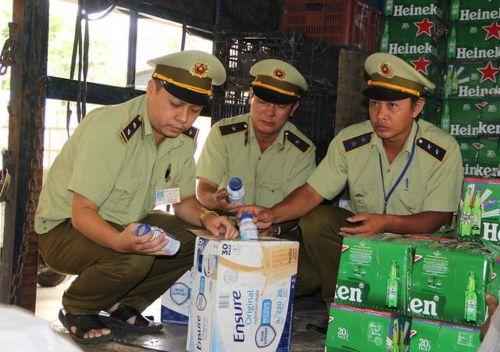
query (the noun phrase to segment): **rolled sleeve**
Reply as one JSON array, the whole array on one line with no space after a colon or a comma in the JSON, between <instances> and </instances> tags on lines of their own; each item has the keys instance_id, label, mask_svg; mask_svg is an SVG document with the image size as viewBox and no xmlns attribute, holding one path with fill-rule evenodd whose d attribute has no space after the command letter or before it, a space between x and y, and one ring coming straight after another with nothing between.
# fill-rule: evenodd
<instances>
[{"instance_id":1,"label":"rolled sleeve","mask_svg":"<svg viewBox=\"0 0 500 352\"><path fill-rule=\"evenodd\" d=\"M448 154L443 161L442 164L430 178L427 184L426 194L427 194L422 207L423 211L433 211L454 212L458 209L463 179L462 161L460 151L457 143L454 143L450 149Z\"/></svg>"},{"instance_id":2,"label":"rolled sleeve","mask_svg":"<svg viewBox=\"0 0 500 352\"><path fill-rule=\"evenodd\" d=\"M341 149L340 135L333 139L328 148L327 154L309 178L307 182L316 192L326 199L331 199L337 195L345 186L347 181L347 161L346 156Z\"/></svg>"}]
</instances>

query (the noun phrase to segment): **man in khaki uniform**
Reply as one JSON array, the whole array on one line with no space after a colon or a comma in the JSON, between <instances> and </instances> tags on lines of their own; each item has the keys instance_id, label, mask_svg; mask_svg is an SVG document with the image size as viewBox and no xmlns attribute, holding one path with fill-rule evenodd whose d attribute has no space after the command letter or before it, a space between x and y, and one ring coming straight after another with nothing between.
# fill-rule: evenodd
<instances>
[{"instance_id":1,"label":"man in khaki uniform","mask_svg":"<svg viewBox=\"0 0 500 352\"><path fill-rule=\"evenodd\" d=\"M237 116L219 121L212 127L198 161L196 175L198 179L197 197L205 207L232 213L243 205L228 203L226 187L230 178L236 176L242 179L245 192L245 203L269 207L279 202L305 182L315 168L315 146L289 119L298 107L300 97L306 92L308 87L304 78L296 68L281 60L270 59L257 62L250 68L250 74L255 77L250 92L250 113ZM297 221L284 224L277 224L267 229L261 235L280 235L285 238L299 240L301 235L291 230L297 225ZM309 291L301 280L299 272L296 294L301 295ZM301 262L308 259L300 257ZM307 267L304 262L301 267Z\"/></svg>"},{"instance_id":2,"label":"man in khaki uniform","mask_svg":"<svg viewBox=\"0 0 500 352\"><path fill-rule=\"evenodd\" d=\"M270 224L304 216L300 223L306 252L320 279L322 298L328 303L334 296L342 239L343 235L371 235L386 232L402 234L407 233L430 233L449 223L459 203L461 185L463 178L459 146L452 137L429 122L417 119L425 103L422 94L426 88L433 89L434 85L397 56L383 53L374 53L365 61L365 69L370 77L364 94L368 97L370 121L353 125L344 129L332 140L326 156L305 184L281 202L269 209L258 207L243 207L239 212L252 212L262 228ZM317 206L325 199L333 199L347 184L349 188L351 211L331 206Z\"/></svg>"},{"instance_id":3,"label":"man in khaki uniform","mask_svg":"<svg viewBox=\"0 0 500 352\"><path fill-rule=\"evenodd\" d=\"M97 109L88 114L65 145L50 170L41 193L35 220L35 230L38 234L40 251L46 263L57 272L79 275L65 292L59 318L74 339L82 343L98 343L110 340L114 336L97 314L102 310L108 310L106 325L140 333L159 331L163 326L145 319L140 313L154 301L192 265L195 237L187 231L187 227L203 225L215 235L233 238L238 234L228 219L203 209L195 197L195 167L193 157L197 130L191 127L203 107L209 103L212 83L220 86L225 80L225 72L221 63L213 56L199 51L186 51L161 57L150 62L155 68L153 77L148 83L146 94L121 104ZM152 232L140 237L135 234L139 222L157 226L176 236L180 242L180 250L173 256L165 256L163 251L168 239L161 235L154 239ZM154 205L173 203L176 217L162 212L151 212Z\"/></svg>"}]
</instances>

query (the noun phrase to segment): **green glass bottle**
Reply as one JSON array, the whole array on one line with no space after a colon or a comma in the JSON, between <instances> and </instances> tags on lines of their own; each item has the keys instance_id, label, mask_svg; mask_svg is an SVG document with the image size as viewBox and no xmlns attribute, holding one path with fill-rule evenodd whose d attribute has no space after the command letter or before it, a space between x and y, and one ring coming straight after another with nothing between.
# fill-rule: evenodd
<instances>
[{"instance_id":1,"label":"green glass bottle","mask_svg":"<svg viewBox=\"0 0 500 352\"><path fill-rule=\"evenodd\" d=\"M456 57L456 32L456 28L452 26L450 34L448 38L447 54L447 58L450 59L452 59Z\"/></svg>"},{"instance_id":2,"label":"green glass bottle","mask_svg":"<svg viewBox=\"0 0 500 352\"><path fill-rule=\"evenodd\" d=\"M400 340L399 331L399 323L398 319L394 319L393 322L393 330L392 343L390 348L390 352L399 352L399 338Z\"/></svg>"},{"instance_id":3,"label":"green glass bottle","mask_svg":"<svg viewBox=\"0 0 500 352\"><path fill-rule=\"evenodd\" d=\"M450 19L453 21L455 21L459 19L460 7L460 1L458 0L452 0L451 2Z\"/></svg>"},{"instance_id":4,"label":"green glass bottle","mask_svg":"<svg viewBox=\"0 0 500 352\"><path fill-rule=\"evenodd\" d=\"M461 206L460 223L460 227L459 234L465 237L471 235L471 219L472 211L471 207L472 193L472 187L467 187L465 196L463 202Z\"/></svg>"},{"instance_id":5,"label":"green glass bottle","mask_svg":"<svg viewBox=\"0 0 500 352\"><path fill-rule=\"evenodd\" d=\"M397 265L395 261L392 261L389 278L388 277L387 284L386 303L387 307L392 308L397 308L398 302L398 292L397 269Z\"/></svg>"},{"instance_id":6,"label":"green glass bottle","mask_svg":"<svg viewBox=\"0 0 500 352\"><path fill-rule=\"evenodd\" d=\"M455 95L458 93L459 80L458 77L458 68L456 69L454 69L452 73L451 84L451 93Z\"/></svg>"},{"instance_id":7,"label":"green glass bottle","mask_svg":"<svg viewBox=\"0 0 500 352\"><path fill-rule=\"evenodd\" d=\"M466 321L475 322L477 319L477 295L475 291L475 272L470 272L466 291L465 292L465 312L464 317Z\"/></svg>"},{"instance_id":8,"label":"green glass bottle","mask_svg":"<svg viewBox=\"0 0 500 352\"><path fill-rule=\"evenodd\" d=\"M447 132L450 132L450 120L449 105L448 101L445 101L443 104L443 108L441 116L441 120L440 125L441 123L441 129L442 129Z\"/></svg>"},{"instance_id":9,"label":"green glass bottle","mask_svg":"<svg viewBox=\"0 0 500 352\"><path fill-rule=\"evenodd\" d=\"M481 222L482 214L481 195L479 191L475 193L475 196L471 214L471 235L475 237L481 237Z\"/></svg>"},{"instance_id":10,"label":"green glass bottle","mask_svg":"<svg viewBox=\"0 0 500 352\"><path fill-rule=\"evenodd\" d=\"M389 27L388 20L386 20L384 26L383 34L381 40L380 47L380 51L383 52L388 52L389 46Z\"/></svg>"},{"instance_id":11,"label":"green glass bottle","mask_svg":"<svg viewBox=\"0 0 500 352\"><path fill-rule=\"evenodd\" d=\"M385 4L384 15L387 16L392 16L393 14L393 0L386 0Z\"/></svg>"}]
</instances>

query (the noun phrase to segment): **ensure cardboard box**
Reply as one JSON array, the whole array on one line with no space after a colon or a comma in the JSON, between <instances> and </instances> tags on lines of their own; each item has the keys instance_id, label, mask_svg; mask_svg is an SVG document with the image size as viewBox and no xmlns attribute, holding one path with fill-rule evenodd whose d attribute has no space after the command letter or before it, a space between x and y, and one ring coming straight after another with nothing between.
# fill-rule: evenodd
<instances>
[{"instance_id":1,"label":"ensure cardboard box","mask_svg":"<svg viewBox=\"0 0 500 352\"><path fill-rule=\"evenodd\" d=\"M162 322L183 325L188 325L191 298L193 269L190 269L185 273L162 295L161 304L161 318Z\"/></svg>"}]
</instances>

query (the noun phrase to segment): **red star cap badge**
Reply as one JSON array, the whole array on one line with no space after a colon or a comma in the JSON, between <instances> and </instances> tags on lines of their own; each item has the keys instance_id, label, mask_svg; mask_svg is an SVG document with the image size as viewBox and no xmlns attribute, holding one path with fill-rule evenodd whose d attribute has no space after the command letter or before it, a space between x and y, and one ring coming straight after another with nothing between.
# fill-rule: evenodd
<instances>
[{"instance_id":1,"label":"red star cap badge","mask_svg":"<svg viewBox=\"0 0 500 352\"><path fill-rule=\"evenodd\" d=\"M418 28L418 32L417 30L416 37L417 37L424 33L428 35L429 36L431 36L431 28L434 27L434 23L430 21L426 18L419 22L414 22L414 23Z\"/></svg>"},{"instance_id":2,"label":"red star cap badge","mask_svg":"<svg viewBox=\"0 0 500 352\"><path fill-rule=\"evenodd\" d=\"M431 62L429 61L431 60L426 60L422 54L417 60L411 60L411 62L413 65L416 71L421 72L427 75L428 73L428 68Z\"/></svg>"},{"instance_id":3,"label":"red star cap badge","mask_svg":"<svg viewBox=\"0 0 500 352\"><path fill-rule=\"evenodd\" d=\"M483 26L482 28L487 32L485 38L485 40L489 40L490 38L495 37L496 39L500 39L500 25L497 24L497 22L493 22L488 26Z\"/></svg>"},{"instance_id":4,"label":"red star cap badge","mask_svg":"<svg viewBox=\"0 0 500 352\"><path fill-rule=\"evenodd\" d=\"M498 68L493 67L492 63L490 60L486 66L486 67L476 69L482 74L482 76L480 82L483 82L487 80L490 80L495 83L496 81L496 75L498 71Z\"/></svg>"}]
</instances>

